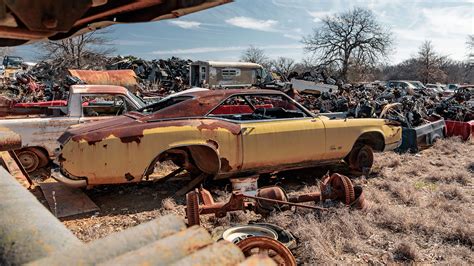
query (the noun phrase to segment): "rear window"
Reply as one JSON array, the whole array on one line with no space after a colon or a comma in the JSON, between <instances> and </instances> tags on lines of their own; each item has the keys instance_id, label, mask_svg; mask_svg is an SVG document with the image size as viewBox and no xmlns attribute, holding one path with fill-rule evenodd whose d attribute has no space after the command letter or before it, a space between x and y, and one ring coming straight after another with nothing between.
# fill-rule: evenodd
<instances>
[{"instance_id":1,"label":"rear window","mask_svg":"<svg viewBox=\"0 0 474 266\"><path fill-rule=\"evenodd\" d=\"M163 99L158 102L154 103L143 108L139 110L138 111L142 113L147 114L153 113L163 109L179 103L190 99L194 97L191 96L175 96L177 97L165 98Z\"/></svg>"}]
</instances>

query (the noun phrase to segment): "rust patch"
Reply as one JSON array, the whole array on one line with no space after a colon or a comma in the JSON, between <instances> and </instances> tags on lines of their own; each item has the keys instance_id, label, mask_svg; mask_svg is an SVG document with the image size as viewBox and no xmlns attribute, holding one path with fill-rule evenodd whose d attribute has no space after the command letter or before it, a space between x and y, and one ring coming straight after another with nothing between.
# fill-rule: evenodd
<instances>
[{"instance_id":1,"label":"rust patch","mask_svg":"<svg viewBox=\"0 0 474 266\"><path fill-rule=\"evenodd\" d=\"M94 145L98 142L102 141L102 139L98 139L100 140L93 140L87 141L89 145Z\"/></svg>"},{"instance_id":2,"label":"rust patch","mask_svg":"<svg viewBox=\"0 0 474 266\"><path fill-rule=\"evenodd\" d=\"M141 139L143 136L143 134L140 135L130 136L121 137L120 139L122 143L126 143L137 142L135 143L140 144L141 140Z\"/></svg>"},{"instance_id":3,"label":"rust patch","mask_svg":"<svg viewBox=\"0 0 474 266\"><path fill-rule=\"evenodd\" d=\"M232 168L229 164L229 162L226 158L222 158L220 159L221 163L221 170L225 172L228 172L232 170Z\"/></svg>"},{"instance_id":4,"label":"rust patch","mask_svg":"<svg viewBox=\"0 0 474 266\"><path fill-rule=\"evenodd\" d=\"M201 131L204 130L208 130L212 131L221 128L225 129L231 132L232 134L237 135L240 133L240 126L235 124L223 121L217 120L215 120L207 124L207 121L200 121L200 125L196 127L198 128L197 129Z\"/></svg>"},{"instance_id":5,"label":"rust patch","mask_svg":"<svg viewBox=\"0 0 474 266\"><path fill-rule=\"evenodd\" d=\"M130 173L126 173L125 175L125 179L128 181L132 181L134 178Z\"/></svg>"}]
</instances>

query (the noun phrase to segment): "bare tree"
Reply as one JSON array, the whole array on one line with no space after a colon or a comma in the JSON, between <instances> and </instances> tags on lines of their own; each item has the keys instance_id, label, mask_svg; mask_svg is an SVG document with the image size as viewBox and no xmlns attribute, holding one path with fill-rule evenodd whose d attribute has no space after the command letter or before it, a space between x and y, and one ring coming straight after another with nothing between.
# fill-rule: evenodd
<instances>
[{"instance_id":1,"label":"bare tree","mask_svg":"<svg viewBox=\"0 0 474 266\"><path fill-rule=\"evenodd\" d=\"M259 48L252 45L251 45L245 50L244 50L241 56L241 61L248 62L256 63L265 66L269 65L268 64L268 58L265 54L264 50Z\"/></svg>"},{"instance_id":2,"label":"bare tree","mask_svg":"<svg viewBox=\"0 0 474 266\"><path fill-rule=\"evenodd\" d=\"M373 66L387 56L392 44L392 33L377 22L375 16L370 10L360 8L356 8L347 12L323 18L321 26L313 30L313 33L303 38L302 42L305 44L305 50L314 54L321 66L334 66L338 68L342 79L346 79L351 62L363 62L364 65Z\"/></svg>"},{"instance_id":3,"label":"bare tree","mask_svg":"<svg viewBox=\"0 0 474 266\"><path fill-rule=\"evenodd\" d=\"M79 69L103 63L104 58L114 52L114 49L112 45L112 40L110 36L111 31L107 29L108 30L100 30L94 31L70 38L57 41L49 41L38 44L42 55L39 59L48 60L52 60L58 62L63 67L69 68L70 67Z\"/></svg>"},{"instance_id":4,"label":"bare tree","mask_svg":"<svg viewBox=\"0 0 474 266\"><path fill-rule=\"evenodd\" d=\"M0 47L0 60L3 59L4 56L9 55L13 55L15 53L15 49L12 47Z\"/></svg>"},{"instance_id":5,"label":"bare tree","mask_svg":"<svg viewBox=\"0 0 474 266\"><path fill-rule=\"evenodd\" d=\"M468 63L472 66L474 66L474 34L472 35L468 35L468 39L466 43L468 51Z\"/></svg>"},{"instance_id":6,"label":"bare tree","mask_svg":"<svg viewBox=\"0 0 474 266\"><path fill-rule=\"evenodd\" d=\"M424 41L420 47L418 53L418 63L419 67L417 72L423 83L429 83L443 81L446 79L447 75L442 69L442 67L446 60L446 57L440 55L436 53L432 44L431 41Z\"/></svg>"},{"instance_id":7,"label":"bare tree","mask_svg":"<svg viewBox=\"0 0 474 266\"><path fill-rule=\"evenodd\" d=\"M277 59L272 61L272 66L279 74L284 76L285 78L288 77L289 74L295 70L296 66L295 62L293 59L284 57L278 57Z\"/></svg>"}]
</instances>

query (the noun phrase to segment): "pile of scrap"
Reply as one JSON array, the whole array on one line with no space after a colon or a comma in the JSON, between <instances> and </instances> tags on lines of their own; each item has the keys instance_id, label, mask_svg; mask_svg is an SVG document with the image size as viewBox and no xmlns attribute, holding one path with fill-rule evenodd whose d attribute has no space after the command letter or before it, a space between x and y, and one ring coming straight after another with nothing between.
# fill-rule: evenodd
<instances>
[{"instance_id":1,"label":"pile of scrap","mask_svg":"<svg viewBox=\"0 0 474 266\"><path fill-rule=\"evenodd\" d=\"M353 85L349 84L343 84L336 89L300 90L294 98L307 108L316 113L321 113L331 118L385 118L397 122L406 129L411 129L414 138L426 137L423 141L428 145L432 144L437 138L447 136L459 136L466 140L472 135L472 121L474 117L473 90L468 88L462 89L448 97L429 91L411 91L398 88L388 88L380 85L366 84ZM405 151L411 149L416 152L416 139ZM314 86L322 87L321 83ZM447 128L446 134L442 132Z\"/></svg>"},{"instance_id":2,"label":"pile of scrap","mask_svg":"<svg viewBox=\"0 0 474 266\"><path fill-rule=\"evenodd\" d=\"M106 68L110 70L129 69L133 70L139 79L145 94L153 92L163 95L181 91L188 88L189 80L189 67L192 62L191 60L186 60L174 57L167 59L152 60L150 61L132 57L123 57L119 56L109 60Z\"/></svg>"}]
</instances>

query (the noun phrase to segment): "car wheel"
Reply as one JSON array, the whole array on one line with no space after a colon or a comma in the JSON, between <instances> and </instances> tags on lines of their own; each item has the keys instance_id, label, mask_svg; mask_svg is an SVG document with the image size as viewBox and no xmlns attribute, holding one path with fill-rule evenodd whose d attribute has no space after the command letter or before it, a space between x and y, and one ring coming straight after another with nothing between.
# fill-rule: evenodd
<instances>
[{"instance_id":1,"label":"car wheel","mask_svg":"<svg viewBox=\"0 0 474 266\"><path fill-rule=\"evenodd\" d=\"M31 150L21 150L23 151L16 152L17 156L23 167L27 172L31 172L35 171L38 167L40 163L40 159L36 153Z\"/></svg>"},{"instance_id":2,"label":"car wheel","mask_svg":"<svg viewBox=\"0 0 474 266\"><path fill-rule=\"evenodd\" d=\"M349 160L350 168L357 171L364 172L368 170L372 167L374 158L373 153L373 151L371 147L367 145L362 145L364 146L356 147L354 148L349 157Z\"/></svg>"}]
</instances>

